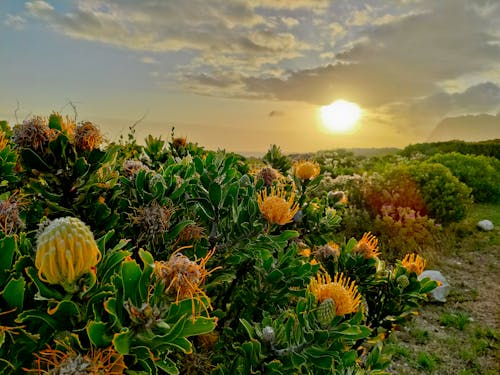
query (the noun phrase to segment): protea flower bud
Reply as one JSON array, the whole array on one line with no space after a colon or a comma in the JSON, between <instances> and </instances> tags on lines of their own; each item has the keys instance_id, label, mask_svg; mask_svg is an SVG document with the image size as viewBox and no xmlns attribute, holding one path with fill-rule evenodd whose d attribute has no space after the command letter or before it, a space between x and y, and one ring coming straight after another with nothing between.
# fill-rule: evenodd
<instances>
[{"instance_id":1,"label":"protea flower bud","mask_svg":"<svg viewBox=\"0 0 500 375\"><path fill-rule=\"evenodd\" d=\"M397 281L398 285L401 289L405 289L409 284L409 280L407 276L406 275L402 275L397 278Z\"/></svg>"},{"instance_id":2,"label":"protea flower bud","mask_svg":"<svg viewBox=\"0 0 500 375\"><path fill-rule=\"evenodd\" d=\"M274 329L270 326L265 326L262 331L262 337L263 341L271 343L274 343L275 339L275 333Z\"/></svg>"},{"instance_id":3,"label":"protea flower bud","mask_svg":"<svg viewBox=\"0 0 500 375\"><path fill-rule=\"evenodd\" d=\"M321 326L325 327L326 326L330 324L330 323L336 315L336 311L335 302L332 298L327 298L320 304L316 313L317 319Z\"/></svg>"},{"instance_id":4,"label":"protea flower bud","mask_svg":"<svg viewBox=\"0 0 500 375\"><path fill-rule=\"evenodd\" d=\"M49 224L38 237L35 264L38 270L38 275L41 280L51 284L57 284L62 286L67 292L74 293L79 289L76 283L78 279L89 272L100 261L101 255L93 235L88 226L77 218L71 217L57 218Z\"/></svg>"}]
</instances>

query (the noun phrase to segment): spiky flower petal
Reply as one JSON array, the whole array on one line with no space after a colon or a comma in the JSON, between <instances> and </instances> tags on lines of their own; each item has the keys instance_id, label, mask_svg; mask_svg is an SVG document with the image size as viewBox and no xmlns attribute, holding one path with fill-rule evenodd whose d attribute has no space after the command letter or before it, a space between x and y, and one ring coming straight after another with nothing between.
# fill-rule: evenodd
<instances>
[{"instance_id":1,"label":"spiky flower petal","mask_svg":"<svg viewBox=\"0 0 500 375\"><path fill-rule=\"evenodd\" d=\"M258 196L258 202L259 208L263 216L269 223L283 225L291 222L299 209L299 205L294 202L295 194L291 193L287 200L286 193L282 188L272 187L269 196L265 188Z\"/></svg>"},{"instance_id":2,"label":"spiky flower petal","mask_svg":"<svg viewBox=\"0 0 500 375\"><path fill-rule=\"evenodd\" d=\"M207 306L202 299L203 296L207 302L209 298L201 288L201 286L205 281L207 276L218 268L208 271L205 268L207 262L215 252L215 249L209 251L205 257L200 259L199 263L191 260L180 252L184 247L174 252L168 261L155 261L155 273L157 277L165 286L165 293L170 294L175 294L177 303L181 300L190 298L193 302L193 317L195 313L194 308L194 299L198 300L204 308L211 307L209 301Z\"/></svg>"},{"instance_id":3,"label":"spiky flower petal","mask_svg":"<svg viewBox=\"0 0 500 375\"><path fill-rule=\"evenodd\" d=\"M377 237L373 235L369 232L366 232L363 236L358 242L356 246L355 246L353 250L354 252L364 256L366 259L373 258L377 257L380 253L378 250L378 241Z\"/></svg>"},{"instance_id":4,"label":"spiky flower petal","mask_svg":"<svg viewBox=\"0 0 500 375\"><path fill-rule=\"evenodd\" d=\"M414 272L418 275L419 275L424 271L426 263L426 260L422 257L416 254L411 253L413 254L406 254L403 260L402 261L402 266L408 270L409 273Z\"/></svg>"},{"instance_id":5,"label":"spiky flower petal","mask_svg":"<svg viewBox=\"0 0 500 375\"><path fill-rule=\"evenodd\" d=\"M343 273L337 274L336 273L332 282L330 275L326 273L327 274L319 274L314 278L311 281L309 288L311 292L315 297L317 302L321 304L326 300L330 299L334 302L336 315L340 316L358 311L358 309L361 299L361 295L355 282L344 276Z\"/></svg>"},{"instance_id":6,"label":"spiky flower petal","mask_svg":"<svg viewBox=\"0 0 500 375\"><path fill-rule=\"evenodd\" d=\"M90 352L83 354L77 352L66 344L60 343L64 350L57 349L53 349L49 346L45 349L35 354L37 368L32 370L24 369L25 372L33 372L42 375L92 375L96 374L121 375L127 367L125 364L123 355L116 352L113 347L98 349L92 347Z\"/></svg>"},{"instance_id":7,"label":"spiky flower petal","mask_svg":"<svg viewBox=\"0 0 500 375\"><path fill-rule=\"evenodd\" d=\"M38 237L37 242L37 248L35 262L40 279L51 284L58 284L64 287L65 290L72 293L79 289L76 285L78 279L92 270L102 258L93 235L89 227L78 218L71 217L57 218L49 224Z\"/></svg>"},{"instance_id":8,"label":"spiky flower petal","mask_svg":"<svg viewBox=\"0 0 500 375\"><path fill-rule=\"evenodd\" d=\"M311 161L302 160L294 163L293 167L295 176L302 180L308 180L312 179L316 177L320 174L320 167L317 162Z\"/></svg>"}]
</instances>

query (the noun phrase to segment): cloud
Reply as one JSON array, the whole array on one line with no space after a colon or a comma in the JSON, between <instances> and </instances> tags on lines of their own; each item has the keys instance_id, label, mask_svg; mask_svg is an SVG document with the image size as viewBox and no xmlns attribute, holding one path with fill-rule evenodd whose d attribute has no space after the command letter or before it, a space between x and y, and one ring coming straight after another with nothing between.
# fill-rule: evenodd
<instances>
[{"instance_id":1,"label":"cloud","mask_svg":"<svg viewBox=\"0 0 500 375\"><path fill-rule=\"evenodd\" d=\"M250 98L304 102L316 105L324 105L341 98L358 103L378 121L404 123L418 128L418 123L461 111L489 111L498 99L499 75L494 79L491 72L498 71L500 56L500 3L486 0L424 0L389 2L376 0L371 2L314 0L209 0L136 1L132 0L74 0L63 9L46 1L27 1L25 17L31 17L72 38L83 39L152 54L172 56L179 51L189 56L183 65L169 70L170 77L175 76L180 87L194 93L235 98ZM446 83L460 81L467 83L456 94L443 91ZM141 61L150 64L157 60L145 56Z\"/></svg>"},{"instance_id":2,"label":"cloud","mask_svg":"<svg viewBox=\"0 0 500 375\"><path fill-rule=\"evenodd\" d=\"M306 101L316 104L325 104L336 98L341 97L358 102L367 107L374 107L397 101L403 101L428 94L438 90L437 82L458 77L464 74L485 70L497 65L500 58L500 46L491 45L491 40L499 40L491 31L491 23L465 4L458 6L455 1L440 2L436 9L404 18L393 23L380 25L364 35L352 48L336 55L337 63L305 70L291 71L286 78L272 78L250 77L245 80L247 89L275 99Z\"/></svg>"},{"instance_id":3,"label":"cloud","mask_svg":"<svg viewBox=\"0 0 500 375\"><path fill-rule=\"evenodd\" d=\"M154 58L149 56L145 56L140 59L141 62L145 64L152 64L150 65L158 64L159 62L158 60Z\"/></svg>"},{"instance_id":4,"label":"cloud","mask_svg":"<svg viewBox=\"0 0 500 375\"><path fill-rule=\"evenodd\" d=\"M21 16L17 15L7 14L7 15L3 22L5 26L10 27L11 27L17 30L21 30L24 29L26 23L26 19Z\"/></svg>"},{"instance_id":5,"label":"cloud","mask_svg":"<svg viewBox=\"0 0 500 375\"><path fill-rule=\"evenodd\" d=\"M270 117L281 117L285 115L286 114L282 111L278 110L273 110L268 113L269 118Z\"/></svg>"}]
</instances>

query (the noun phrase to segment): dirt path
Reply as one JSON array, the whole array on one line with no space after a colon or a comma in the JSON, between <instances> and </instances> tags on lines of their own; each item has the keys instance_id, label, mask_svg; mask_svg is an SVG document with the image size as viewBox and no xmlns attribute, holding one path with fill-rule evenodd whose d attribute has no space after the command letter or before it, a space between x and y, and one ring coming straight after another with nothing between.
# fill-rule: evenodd
<instances>
[{"instance_id":1,"label":"dirt path","mask_svg":"<svg viewBox=\"0 0 500 375\"><path fill-rule=\"evenodd\" d=\"M390 348L395 354L396 360L389 370L393 374L403 375L416 374L461 375L484 374L491 375L500 373L500 348L499 344L500 314L500 227L491 232L474 232L458 242L454 250L444 253L437 261L434 267L442 272L452 287L446 303L430 303L423 308L420 314L406 330L394 334Z\"/></svg>"}]
</instances>

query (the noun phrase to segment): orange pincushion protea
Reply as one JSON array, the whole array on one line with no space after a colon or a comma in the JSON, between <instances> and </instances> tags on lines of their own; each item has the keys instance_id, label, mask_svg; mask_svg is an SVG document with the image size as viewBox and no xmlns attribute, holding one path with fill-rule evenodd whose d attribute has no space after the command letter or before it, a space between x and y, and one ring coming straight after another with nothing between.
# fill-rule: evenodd
<instances>
[{"instance_id":1,"label":"orange pincushion protea","mask_svg":"<svg viewBox=\"0 0 500 375\"><path fill-rule=\"evenodd\" d=\"M366 259L373 258L377 257L380 253L378 250L378 241L377 237L368 232L369 233L365 233L361 239L354 248L353 250L355 253L362 254Z\"/></svg>"},{"instance_id":2,"label":"orange pincushion protea","mask_svg":"<svg viewBox=\"0 0 500 375\"><path fill-rule=\"evenodd\" d=\"M58 342L66 350L53 349L49 346L45 349L35 354L37 369L22 369L26 372L32 372L40 375L65 374L98 374L121 375L127 367L125 364L123 355L116 352L113 347L98 349L92 347L90 352L85 354L80 354L68 345L63 343Z\"/></svg>"},{"instance_id":3,"label":"orange pincushion protea","mask_svg":"<svg viewBox=\"0 0 500 375\"><path fill-rule=\"evenodd\" d=\"M205 282L207 276L214 271L221 267L214 268L210 271L206 270L205 265L214 253L215 249L209 251L205 257L200 259L199 263L191 260L186 256L179 252L188 247L181 247L173 253L168 261L155 261L155 273L158 278L165 286L165 293L176 294L176 303L184 299L189 299L193 300L193 318L195 313L194 299L196 299L203 307L207 312L207 307L211 308L209 299L205 292L201 289L201 285ZM208 307L202 299L204 297L207 302Z\"/></svg>"},{"instance_id":4,"label":"orange pincushion protea","mask_svg":"<svg viewBox=\"0 0 500 375\"><path fill-rule=\"evenodd\" d=\"M291 193L288 199L286 199L286 192L281 188L272 187L269 196L265 188L258 196L258 202L259 208L263 216L269 223L283 225L291 222L299 209L299 205L294 202L295 194Z\"/></svg>"},{"instance_id":5,"label":"orange pincushion protea","mask_svg":"<svg viewBox=\"0 0 500 375\"><path fill-rule=\"evenodd\" d=\"M402 266L408 270L409 273L414 272L418 275L419 275L424 271L426 263L425 259L420 256L416 254L406 254L403 260L402 261Z\"/></svg>"},{"instance_id":6,"label":"orange pincushion protea","mask_svg":"<svg viewBox=\"0 0 500 375\"><path fill-rule=\"evenodd\" d=\"M333 300L335 307L335 313L340 316L355 312L357 312L361 301L361 296L355 283L341 273L336 273L332 282L330 274L319 274L314 278L311 281L309 288L311 292L315 297L317 302L321 304L323 302L328 299Z\"/></svg>"},{"instance_id":7,"label":"orange pincushion protea","mask_svg":"<svg viewBox=\"0 0 500 375\"><path fill-rule=\"evenodd\" d=\"M302 180L308 180L312 179L316 177L320 174L320 167L318 163L311 161L301 160L303 161L298 161L294 163L293 167L295 176L296 176Z\"/></svg>"}]
</instances>

